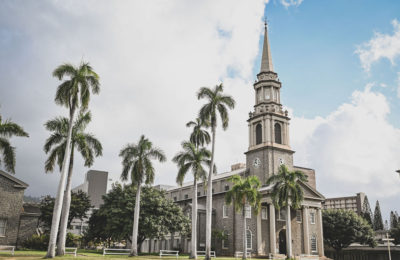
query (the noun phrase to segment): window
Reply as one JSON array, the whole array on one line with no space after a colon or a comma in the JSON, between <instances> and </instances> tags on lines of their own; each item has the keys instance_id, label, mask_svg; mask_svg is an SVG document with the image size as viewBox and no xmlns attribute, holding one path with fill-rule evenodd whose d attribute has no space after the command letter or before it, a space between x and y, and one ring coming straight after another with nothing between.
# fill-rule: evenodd
<instances>
[{"instance_id":1,"label":"window","mask_svg":"<svg viewBox=\"0 0 400 260\"><path fill-rule=\"evenodd\" d=\"M6 231L6 227L7 221L6 219L0 219L0 237L3 236L5 236Z\"/></svg>"},{"instance_id":2,"label":"window","mask_svg":"<svg viewBox=\"0 0 400 260\"><path fill-rule=\"evenodd\" d=\"M261 216L262 220L264 220L268 219L267 210L267 208L266 207L262 207L261 210Z\"/></svg>"},{"instance_id":3,"label":"window","mask_svg":"<svg viewBox=\"0 0 400 260\"><path fill-rule=\"evenodd\" d=\"M270 92L269 94L270 90L267 88L265 88L264 91L265 95L265 99L268 100L270 99Z\"/></svg>"},{"instance_id":4,"label":"window","mask_svg":"<svg viewBox=\"0 0 400 260\"><path fill-rule=\"evenodd\" d=\"M188 194L185 194L184 197L186 199L188 199Z\"/></svg>"},{"instance_id":5,"label":"window","mask_svg":"<svg viewBox=\"0 0 400 260\"><path fill-rule=\"evenodd\" d=\"M225 185L224 189L226 190L224 191L229 191L229 187L230 189L229 185Z\"/></svg>"},{"instance_id":6,"label":"window","mask_svg":"<svg viewBox=\"0 0 400 260\"><path fill-rule=\"evenodd\" d=\"M258 100L261 101L262 101L261 89L259 89L261 88L257 89L256 93L257 97Z\"/></svg>"},{"instance_id":7,"label":"window","mask_svg":"<svg viewBox=\"0 0 400 260\"><path fill-rule=\"evenodd\" d=\"M227 205L223 205L223 218L228 218L228 216Z\"/></svg>"},{"instance_id":8,"label":"window","mask_svg":"<svg viewBox=\"0 0 400 260\"><path fill-rule=\"evenodd\" d=\"M262 143L262 128L261 124L257 124L256 127L256 145Z\"/></svg>"},{"instance_id":9,"label":"window","mask_svg":"<svg viewBox=\"0 0 400 260\"><path fill-rule=\"evenodd\" d=\"M212 193L214 194L214 189L212 189Z\"/></svg>"},{"instance_id":10,"label":"window","mask_svg":"<svg viewBox=\"0 0 400 260\"><path fill-rule=\"evenodd\" d=\"M317 241L316 236L314 233L311 237L311 244L310 242L311 248L311 252L316 253L317 251Z\"/></svg>"},{"instance_id":11,"label":"window","mask_svg":"<svg viewBox=\"0 0 400 260\"><path fill-rule=\"evenodd\" d=\"M251 218L251 206L245 206L245 217L247 218Z\"/></svg>"},{"instance_id":12,"label":"window","mask_svg":"<svg viewBox=\"0 0 400 260\"><path fill-rule=\"evenodd\" d=\"M177 197L175 195L174 200L175 201L177 201Z\"/></svg>"},{"instance_id":13,"label":"window","mask_svg":"<svg viewBox=\"0 0 400 260\"><path fill-rule=\"evenodd\" d=\"M300 210L296 210L296 218L297 222L302 222L302 211Z\"/></svg>"},{"instance_id":14,"label":"window","mask_svg":"<svg viewBox=\"0 0 400 260\"><path fill-rule=\"evenodd\" d=\"M312 212L310 214L310 222L311 224L315 224L315 214L316 213Z\"/></svg>"},{"instance_id":15,"label":"window","mask_svg":"<svg viewBox=\"0 0 400 260\"><path fill-rule=\"evenodd\" d=\"M229 240L228 233L225 231L223 232L224 238L222 241L222 249L228 249L228 242L229 244L228 240L229 242L228 238Z\"/></svg>"},{"instance_id":16,"label":"window","mask_svg":"<svg viewBox=\"0 0 400 260\"><path fill-rule=\"evenodd\" d=\"M201 196L201 192L197 192L197 196Z\"/></svg>"},{"instance_id":17,"label":"window","mask_svg":"<svg viewBox=\"0 0 400 260\"><path fill-rule=\"evenodd\" d=\"M252 233L250 229L247 229L246 236L247 249L252 249Z\"/></svg>"},{"instance_id":18,"label":"window","mask_svg":"<svg viewBox=\"0 0 400 260\"><path fill-rule=\"evenodd\" d=\"M278 210L278 220L283 221L285 221L286 217L285 214L286 216L286 210L282 209Z\"/></svg>"},{"instance_id":19,"label":"window","mask_svg":"<svg viewBox=\"0 0 400 260\"><path fill-rule=\"evenodd\" d=\"M281 128L281 125L279 123L275 123L274 127L275 137L275 143L282 144Z\"/></svg>"}]
</instances>

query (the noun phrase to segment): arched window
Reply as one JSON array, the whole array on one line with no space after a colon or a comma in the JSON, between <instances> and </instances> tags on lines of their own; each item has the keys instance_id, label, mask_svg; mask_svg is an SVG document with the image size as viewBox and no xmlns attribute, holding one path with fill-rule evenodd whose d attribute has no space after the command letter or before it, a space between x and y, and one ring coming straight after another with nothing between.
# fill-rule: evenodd
<instances>
[{"instance_id":1,"label":"arched window","mask_svg":"<svg viewBox=\"0 0 400 260\"><path fill-rule=\"evenodd\" d=\"M256 144L258 144L262 143L262 128L261 124L257 124L256 127Z\"/></svg>"},{"instance_id":2,"label":"arched window","mask_svg":"<svg viewBox=\"0 0 400 260\"><path fill-rule=\"evenodd\" d=\"M279 123L275 123L274 127L275 137L275 143L282 144L281 126Z\"/></svg>"},{"instance_id":3,"label":"arched window","mask_svg":"<svg viewBox=\"0 0 400 260\"><path fill-rule=\"evenodd\" d=\"M252 233L250 229L247 229L246 233L246 237L247 249L252 249Z\"/></svg>"}]
</instances>

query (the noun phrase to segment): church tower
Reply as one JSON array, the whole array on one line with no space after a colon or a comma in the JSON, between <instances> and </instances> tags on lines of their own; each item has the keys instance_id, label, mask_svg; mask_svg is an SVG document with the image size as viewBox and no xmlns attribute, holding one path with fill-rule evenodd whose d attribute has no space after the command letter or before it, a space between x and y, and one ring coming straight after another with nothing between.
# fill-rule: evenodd
<instances>
[{"instance_id":1,"label":"church tower","mask_svg":"<svg viewBox=\"0 0 400 260\"><path fill-rule=\"evenodd\" d=\"M257 79L254 84L255 96L255 100L254 111L249 113L248 125L249 129L249 146L246 155L246 162L250 175L257 175L264 185L268 177L277 172L280 165L285 164L289 169L293 168L293 156L294 151L291 150L289 139L289 121L288 112L283 110L280 98L280 92L282 85L279 80L278 75L273 69L270 47L268 37L268 30L266 22L265 28L263 48L260 71L257 75Z\"/></svg>"}]
</instances>

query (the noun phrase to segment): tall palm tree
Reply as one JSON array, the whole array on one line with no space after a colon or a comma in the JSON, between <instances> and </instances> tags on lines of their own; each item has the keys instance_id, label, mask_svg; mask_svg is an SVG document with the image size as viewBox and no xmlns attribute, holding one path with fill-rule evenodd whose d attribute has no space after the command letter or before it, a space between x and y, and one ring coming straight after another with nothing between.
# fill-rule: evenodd
<instances>
[{"instance_id":1,"label":"tall palm tree","mask_svg":"<svg viewBox=\"0 0 400 260\"><path fill-rule=\"evenodd\" d=\"M238 212L242 211L243 223L243 255L242 259L247 259L247 240L246 231L247 233L246 224L246 206L250 206L257 215L260 209L261 201L261 195L259 191L261 184L257 176L250 176L246 178L243 178L238 175L234 175L228 179L234 184L232 188L226 193L225 198L226 204L229 205L233 203L235 210Z\"/></svg>"},{"instance_id":2,"label":"tall palm tree","mask_svg":"<svg viewBox=\"0 0 400 260\"><path fill-rule=\"evenodd\" d=\"M150 142L143 134L137 144L128 144L120 151L119 156L122 157L122 163L123 169L121 175L121 179L125 181L130 177L133 185L136 185L137 189L133 222L132 241L132 246L130 256L137 256L138 254L137 243L138 231L140 204L141 184L152 184L154 181L155 171L151 160L157 160L160 162L166 161L166 157L161 149L154 147L151 141Z\"/></svg>"},{"instance_id":3,"label":"tall palm tree","mask_svg":"<svg viewBox=\"0 0 400 260\"><path fill-rule=\"evenodd\" d=\"M62 209L60 229L57 250L57 255L64 255L65 251L65 245L69 213L71 201L71 182L73 170L75 147L84 159L84 165L87 167L93 166L94 158L102 155L102 146L100 142L93 134L85 132L85 129L91 120L91 113L89 112L81 112L78 117L74 122L72 131L70 160L69 164L67 180ZM45 128L53 133L51 135L46 141L44 147L46 154L50 152L48 159L46 160L45 167L46 172L53 172L55 164L58 164L61 171L61 169L64 156L69 126L69 120L65 117L57 117L57 118L50 120L45 123Z\"/></svg>"},{"instance_id":4,"label":"tall palm tree","mask_svg":"<svg viewBox=\"0 0 400 260\"><path fill-rule=\"evenodd\" d=\"M291 215L290 211L291 207L297 209L301 207L301 204L304 198L303 190L299 182L307 182L307 176L302 172L297 170L295 171L289 171L285 165L281 165L279 168L278 174L270 176L267 181L265 185L273 185L271 193L271 196L276 208L278 209L282 208L286 208L286 232L287 250L287 254L288 258L293 257L292 249L291 240Z\"/></svg>"},{"instance_id":5,"label":"tall palm tree","mask_svg":"<svg viewBox=\"0 0 400 260\"><path fill-rule=\"evenodd\" d=\"M201 107L199 114L199 118L204 122L210 122L210 124L212 135L211 166L209 171L207 187L206 210L206 260L210 260L211 258L210 251L211 253L211 232L212 210L212 176L214 172L213 168L214 164L215 146L215 142L217 122L217 117L219 113L222 124L223 130L227 129L229 123L228 108L233 109L235 105L234 99L230 96L223 94L223 85L221 84L216 86L212 89L206 87L202 87L199 91L197 95L198 99L205 98L208 102Z\"/></svg>"},{"instance_id":6,"label":"tall palm tree","mask_svg":"<svg viewBox=\"0 0 400 260\"><path fill-rule=\"evenodd\" d=\"M210 143L211 139L210 135L207 130L203 129L205 127L209 127L209 122L205 122L200 119L201 118L196 118L196 120L194 121L190 121L185 125L188 127L193 127L192 134L191 132L190 138L190 142L191 142L197 146L195 147L203 146Z\"/></svg>"},{"instance_id":7,"label":"tall palm tree","mask_svg":"<svg viewBox=\"0 0 400 260\"><path fill-rule=\"evenodd\" d=\"M62 207L68 165L70 160L71 140L73 123L76 110L79 108L83 110L88 107L91 92L98 94L100 89L99 76L94 71L92 67L87 62L81 62L78 68L70 64L65 64L61 65L54 70L53 76L61 80L65 77L68 77L58 87L56 92L55 101L56 103L69 109L69 126L64 156L61 169L61 174L55 201L48 248L46 258L53 258L55 255L55 249Z\"/></svg>"},{"instance_id":8,"label":"tall palm tree","mask_svg":"<svg viewBox=\"0 0 400 260\"><path fill-rule=\"evenodd\" d=\"M190 258L197 259L197 232L196 234L197 226L197 181L201 178L205 184L207 173L204 166L210 166L211 160L210 161L211 152L204 147L200 148L196 147L195 143L189 142L183 142L182 145L183 151L177 153L173 159L173 162L177 163L179 169L178 174L176 180L179 185L182 185L184 179L189 170L191 169L194 179L193 185L192 206L192 221L191 244L191 253Z\"/></svg>"},{"instance_id":9,"label":"tall palm tree","mask_svg":"<svg viewBox=\"0 0 400 260\"><path fill-rule=\"evenodd\" d=\"M9 172L15 174L15 166L16 162L15 147L11 146L9 140L12 136L29 137L28 133L26 133L22 127L15 123L10 120L3 121L0 114L0 153L2 153L2 157L5 169ZM0 158L0 166L2 162Z\"/></svg>"}]
</instances>

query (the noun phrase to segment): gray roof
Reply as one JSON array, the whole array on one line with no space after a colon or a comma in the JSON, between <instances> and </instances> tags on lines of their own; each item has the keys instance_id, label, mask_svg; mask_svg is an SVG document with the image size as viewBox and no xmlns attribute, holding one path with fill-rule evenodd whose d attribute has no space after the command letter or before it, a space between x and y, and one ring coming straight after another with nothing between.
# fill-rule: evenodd
<instances>
[{"instance_id":1,"label":"gray roof","mask_svg":"<svg viewBox=\"0 0 400 260\"><path fill-rule=\"evenodd\" d=\"M13 186L17 188L22 188L26 189L29 185L26 183L5 172L1 170L0 171L0 176L2 176L14 182L15 183L17 184Z\"/></svg>"}]
</instances>

